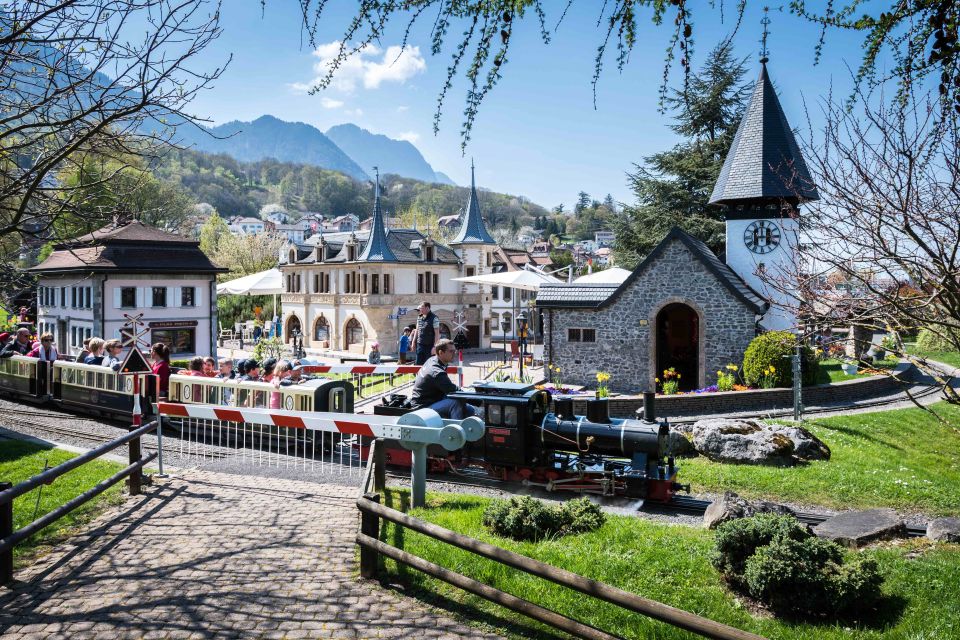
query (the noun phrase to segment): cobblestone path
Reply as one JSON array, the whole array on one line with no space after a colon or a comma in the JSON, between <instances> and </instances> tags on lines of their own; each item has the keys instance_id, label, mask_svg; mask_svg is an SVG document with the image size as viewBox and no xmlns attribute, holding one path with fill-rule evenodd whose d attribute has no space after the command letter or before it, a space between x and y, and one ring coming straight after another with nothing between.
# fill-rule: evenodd
<instances>
[{"instance_id":1,"label":"cobblestone path","mask_svg":"<svg viewBox=\"0 0 960 640\"><path fill-rule=\"evenodd\" d=\"M356 489L342 486L200 471L193 471L146 488L144 497L131 498L34 565L18 573L12 589L0 589L0 636L7 638L285 638L492 638L443 616L417 602L356 577L354 537L357 529Z\"/></svg>"}]
</instances>

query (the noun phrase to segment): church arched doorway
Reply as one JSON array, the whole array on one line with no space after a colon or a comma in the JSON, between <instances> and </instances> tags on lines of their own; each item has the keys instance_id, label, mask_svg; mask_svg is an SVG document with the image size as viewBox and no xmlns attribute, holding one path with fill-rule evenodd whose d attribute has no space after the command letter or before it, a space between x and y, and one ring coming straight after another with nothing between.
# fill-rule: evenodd
<instances>
[{"instance_id":1,"label":"church arched doorway","mask_svg":"<svg viewBox=\"0 0 960 640\"><path fill-rule=\"evenodd\" d=\"M662 380L664 371L672 368L681 375L679 382L681 391L697 389L699 382L700 319L694 308L682 303L672 303L663 307L656 316L656 376Z\"/></svg>"},{"instance_id":2,"label":"church arched doorway","mask_svg":"<svg viewBox=\"0 0 960 640\"><path fill-rule=\"evenodd\" d=\"M346 324L344 334L344 350L349 352L351 345L362 345L364 338L364 333L362 324L355 318L351 318Z\"/></svg>"},{"instance_id":3,"label":"church arched doorway","mask_svg":"<svg viewBox=\"0 0 960 640\"><path fill-rule=\"evenodd\" d=\"M285 341L288 344L296 331L297 336L302 332L302 328L300 319L295 314L288 317L286 324Z\"/></svg>"}]
</instances>

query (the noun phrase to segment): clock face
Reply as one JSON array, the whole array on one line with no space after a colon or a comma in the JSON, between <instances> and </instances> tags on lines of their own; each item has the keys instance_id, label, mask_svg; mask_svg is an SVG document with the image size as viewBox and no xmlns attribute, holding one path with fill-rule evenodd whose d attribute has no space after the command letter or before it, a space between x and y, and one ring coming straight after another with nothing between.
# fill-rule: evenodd
<instances>
[{"instance_id":1,"label":"clock face","mask_svg":"<svg viewBox=\"0 0 960 640\"><path fill-rule=\"evenodd\" d=\"M744 242L748 249L757 254L764 254L769 252L776 248L780 243L781 239L781 232L779 228L775 223L765 220L757 220L750 223L744 232Z\"/></svg>"}]
</instances>

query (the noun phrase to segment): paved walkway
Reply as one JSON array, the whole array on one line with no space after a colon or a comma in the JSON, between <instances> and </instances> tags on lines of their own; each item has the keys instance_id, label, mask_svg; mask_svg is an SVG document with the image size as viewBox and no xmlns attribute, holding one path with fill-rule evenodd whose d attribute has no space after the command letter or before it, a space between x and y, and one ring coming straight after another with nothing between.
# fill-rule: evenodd
<instances>
[{"instance_id":1,"label":"paved walkway","mask_svg":"<svg viewBox=\"0 0 960 640\"><path fill-rule=\"evenodd\" d=\"M292 638L494 638L443 616L414 601L356 577L354 537L357 529L356 488L201 471L192 471L147 489L147 495L128 499L121 507L103 515L82 533L18 575L13 589L0 589L0 637L9 638Z\"/></svg>"}]
</instances>

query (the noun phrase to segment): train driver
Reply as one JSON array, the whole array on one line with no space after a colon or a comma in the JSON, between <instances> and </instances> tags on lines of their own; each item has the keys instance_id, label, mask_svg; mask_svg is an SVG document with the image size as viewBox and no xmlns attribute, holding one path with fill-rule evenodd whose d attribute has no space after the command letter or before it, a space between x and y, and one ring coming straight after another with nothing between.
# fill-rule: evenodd
<instances>
[{"instance_id":1,"label":"train driver","mask_svg":"<svg viewBox=\"0 0 960 640\"><path fill-rule=\"evenodd\" d=\"M458 388L448 375L446 369L455 356L456 348L451 340L441 339L435 344L436 355L429 357L418 372L414 385L411 400L416 409L427 408L433 409L443 418L461 420L465 417L479 414L481 410L460 400L446 397L450 393L457 392Z\"/></svg>"}]
</instances>

